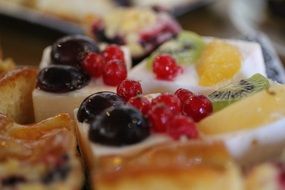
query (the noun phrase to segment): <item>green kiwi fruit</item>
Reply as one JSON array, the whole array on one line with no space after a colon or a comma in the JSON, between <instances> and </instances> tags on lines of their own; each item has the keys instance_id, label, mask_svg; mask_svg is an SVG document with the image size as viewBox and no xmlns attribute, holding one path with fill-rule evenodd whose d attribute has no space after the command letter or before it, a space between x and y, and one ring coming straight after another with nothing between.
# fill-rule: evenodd
<instances>
[{"instance_id":1,"label":"green kiwi fruit","mask_svg":"<svg viewBox=\"0 0 285 190\"><path fill-rule=\"evenodd\" d=\"M243 80L241 80L237 83L232 83L215 91L208 95L208 96L211 101L213 105L214 112L218 111L231 104L242 99L262 90L267 88L271 85L270 84L267 78L260 74L256 74L251 77L247 79Z\"/></svg>"},{"instance_id":2,"label":"green kiwi fruit","mask_svg":"<svg viewBox=\"0 0 285 190\"><path fill-rule=\"evenodd\" d=\"M202 37L195 33L186 31L182 31L176 38L165 43L158 48L147 60L147 68L150 69L152 68L153 61L156 56L160 54L169 54L174 57L177 63L181 65L193 64L197 59L200 55L205 45L205 43Z\"/></svg>"}]
</instances>

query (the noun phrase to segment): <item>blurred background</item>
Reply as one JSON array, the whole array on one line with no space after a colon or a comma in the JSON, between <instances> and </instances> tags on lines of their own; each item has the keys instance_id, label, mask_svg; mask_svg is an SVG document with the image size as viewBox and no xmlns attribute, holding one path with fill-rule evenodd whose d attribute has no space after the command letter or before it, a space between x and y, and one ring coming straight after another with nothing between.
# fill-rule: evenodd
<instances>
[{"instance_id":1,"label":"blurred background","mask_svg":"<svg viewBox=\"0 0 285 190\"><path fill-rule=\"evenodd\" d=\"M182 6L168 7L170 12L175 16L184 29L193 31L199 33L200 35L213 36L224 38L238 38L243 39L247 38L251 39L253 38L258 41L265 41L266 45L269 49L273 47L273 51L277 52L280 59L285 65L285 1L283 0L186 0L182 0L183 3L187 2L187 6ZM43 48L53 43L58 38L69 33L79 33L84 31L77 23L59 19L53 16L46 16L44 13L32 10L31 5L27 4L27 0L21 5L21 8L12 6L10 7L6 5L9 0L0 0L0 44L5 57L12 57L17 64L26 65L35 65L39 64ZM122 4L128 4L130 1L118 1ZM73 2L74 0L66 1L66 5ZM65 0L60 4L64 5ZM161 0L159 2L164 2Z\"/></svg>"}]
</instances>

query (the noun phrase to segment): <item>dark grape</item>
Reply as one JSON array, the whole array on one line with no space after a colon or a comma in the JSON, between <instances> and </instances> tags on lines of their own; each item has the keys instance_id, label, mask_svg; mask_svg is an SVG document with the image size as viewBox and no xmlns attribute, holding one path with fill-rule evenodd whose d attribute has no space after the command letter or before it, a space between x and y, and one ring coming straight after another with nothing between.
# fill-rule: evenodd
<instances>
[{"instance_id":1,"label":"dark grape","mask_svg":"<svg viewBox=\"0 0 285 190\"><path fill-rule=\"evenodd\" d=\"M106 91L102 91L104 92L98 92L91 95L84 100L81 104L78 111L77 115L77 119L81 122L87 122L89 123L93 121L95 117L101 113L101 112L110 107L115 107L125 104L124 100L115 93Z\"/></svg>"},{"instance_id":2,"label":"dark grape","mask_svg":"<svg viewBox=\"0 0 285 190\"><path fill-rule=\"evenodd\" d=\"M66 65L64 66L50 66L45 68L41 70L38 76L37 85L37 87L41 89L42 90L49 92L62 93L71 91L82 88L83 87L88 84L89 80L90 82L90 77L80 70L76 68L71 66Z\"/></svg>"},{"instance_id":3,"label":"dark grape","mask_svg":"<svg viewBox=\"0 0 285 190\"><path fill-rule=\"evenodd\" d=\"M93 142L113 146L118 146L129 145L134 144L140 142L146 138L150 135L150 128L147 121L143 116L142 113L135 108L131 106L127 105L122 105L124 106L110 108L101 114L91 123L89 131L89 139Z\"/></svg>"},{"instance_id":4,"label":"dark grape","mask_svg":"<svg viewBox=\"0 0 285 190\"><path fill-rule=\"evenodd\" d=\"M81 69L82 67L82 62L87 53L92 52L99 52L99 50L98 46L95 41L88 37L79 35L74 35L76 36L67 36L60 39L56 42L53 44L51 54L51 62L52 64L63 65L69 65L74 66Z\"/></svg>"}]
</instances>

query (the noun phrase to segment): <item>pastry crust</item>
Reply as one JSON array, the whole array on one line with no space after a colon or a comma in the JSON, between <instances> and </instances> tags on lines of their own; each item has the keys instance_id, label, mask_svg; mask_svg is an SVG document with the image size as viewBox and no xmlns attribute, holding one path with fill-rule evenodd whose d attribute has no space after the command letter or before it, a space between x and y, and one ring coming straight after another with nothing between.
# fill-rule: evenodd
<instances>
[{"instance_id":1,"label":"pastry crust","mask_svg":"<svg viewBox=\"0 0 285 190\"><path fill-rule=\"evenodd\" d=\"M18 189L22 190L31 189L38 189L49 190L53 189L68 190L78 190L82 188L83 177L80 163L76 154L76 140L74 134L74 122L68 114L61 114L33 125L20 125L14 122L9 118L3 115L0 115L0 140L1 144L0 155L0 189Z\"/></svg>"},{"instance_id":2,"label":"pastry crust","mask_svg":"<svg viewBox=\"0 0 285 190\"><path fill-rule=\"evenodd\" d=\"M97 156L91 151L90 142L83 131L78 128L80 147L84 155L84 159L90 176L93 189L100 190L111 190L142 189L146 190L157 189L173 190L200 189L229 189L236 190L243 189L243 183L239 168L235 164L222 143L208 143L199 141L183 142L173 142L154 145L138 152L118 155L102 156Z\"/></svg>"},{"instance_id":3,"label":"pastry crust","mask_svg":"<svg viewBox=\"0 0 285 190\"><path fill-rule=\"evenodd\" d=\"M34 116L32 98L32 92L35 87L37 73L37 69L28 67L24 67L15 69L8 72L0 78L0 113L12 118L18 123L24 124L25 123L30 123L34 121Z\"/></svg>"}]
</instances>

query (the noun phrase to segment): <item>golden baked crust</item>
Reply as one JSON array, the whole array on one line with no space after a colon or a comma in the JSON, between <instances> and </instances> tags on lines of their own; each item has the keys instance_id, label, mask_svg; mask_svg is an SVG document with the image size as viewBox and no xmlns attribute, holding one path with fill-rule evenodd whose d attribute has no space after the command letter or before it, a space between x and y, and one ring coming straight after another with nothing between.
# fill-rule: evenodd
<instances>
[{"instance_id":1,"label":"golden baked crust","mask_svg":"<svg viewBox=\"0 0 285 190\"><path fill-rule=\"evenodd\" d=\"M36 124L30 125L20 125L15 123L9 118L1 114L0 116L0 189L35 189L50 190L54 189L67 190L79 190L82 186L83 177L80 163L76 154L76 142L74 134L74 122L68 114L61 114L59 115Z\"/></svg>"},{"instance_id":2,"label":"golden baked crust","mask_svg":"<svg viewBox=\"0 0 285 190\"><path fill-rule=\"evenodd\" d=\"M96 165L95 169L90 171L93 187L97 190L126 190L130 189L143 190L161 189L168 190L206 189L217 190L225 189L238 190L243 189L243 184L239 169L234 163L222 143L217 143L212 144L201 142L193 142L181 143L177 143L160 145L156 145L137 154L125 156L108 156L100 157L93 161Z\"/></svg>"},{"instance_id":3,"label":"golden baked crust","mask_svg":"<svg viewBox=\"0 0 285 190\"><path fill-rule=\"evenodd\" d=\"M32 68L28 67L21 68L15 69L8 72L0 78L0 113L12 118L18 123L24 124L25 123L30 123L34 121L34 116L32 98L32 92L35 87L37 73L37 69Z\"/></svg>"}]
</instances>

